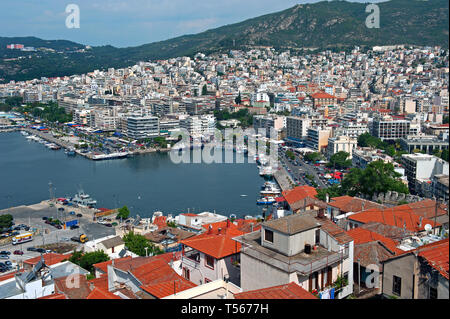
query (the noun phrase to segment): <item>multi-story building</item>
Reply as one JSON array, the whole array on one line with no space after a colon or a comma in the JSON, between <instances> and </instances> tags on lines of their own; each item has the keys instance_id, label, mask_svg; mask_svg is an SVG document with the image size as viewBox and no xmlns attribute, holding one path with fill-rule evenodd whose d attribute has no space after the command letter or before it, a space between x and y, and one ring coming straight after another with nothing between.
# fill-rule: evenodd
<instances>
[{"instance_id":1,"label":"multi-story building","mask_svg":"<svg viewBox=\"0 0 450 319\"><path fill-rule=\"evenodd\" d=\"M118 119L116 109L112 108L96 108L93 113L94 113L93 116L94 120L92 121L91 119L91 126L93 125L94 128L104 131L114 131L117 129L117 125Z\"/></svg>"},{"instance_id":2,"label":"multi-story building","mask_svg":"<svg viewBox=\"0 0 450 319\"><path fill-rule=\"evenodd\" d=\"M318 151L321 152L323 148L327 147L329 138L331 134L331 130L329 129L323 129L319 127L310 127L307 131L307 138L306 145L310 148Z\"/></svg>"},{"instance_id":3,"label":"multi-story building","mask_svg":"<svg viewBox=\"0 0 450 319\"><path fill-rule=\"evenodd\" d=\"M152 116L148 116L140 117L132 116L127 119L127 131L128 137L135 139L153 138L159 136L159 121L158 117Z\"/></svg>"},{"instance_id":4,"label":"multi-story building","mask_svg":"<svg viewBox=\"0 0 450 319\"><path fill-rule=\"evenodd\" d=\"M441 174L449 175L449 163L435 156L427 154L415 153L417 154L406 154L402 155L403 165L405 169L405 174L408 180L408 185L411 193L421 195L427 197L431 197L432 195L431 180L434 175Z\"/></svg>"},{"instance_id":5,"label":"multi-story building","mask_svg":"<svg viewBox=\"0 0 450 319\"><path fill-rule=\"evenodd\" d=\"M434 197L438 200L448 203L449 199L449 175L441 174L437 174L432 177L432 193Z\"/></svg>"},{"instance_id":6,"label":"multi-story building","mask_svg":"<svg viewBox=\"0 0 450 319\"><path fill-rule=\"evenodd\" d=\"M411 122L407 120L399 120L388 117L380 118L382 117L378 117L373 119L370 128L370 134L382 140L394 140L399 139L411 134L410 131Z\"/></svg>"},{"instance_id":7,"label":"multi-story building","mask_svg":"<svg viewBox=\"0 0 450 319\"><path fill-rule=\"evenodd\" d=\"M431 155L433 151L440 150L449 149L448 141L440 140L437 136L433 135L409 135L400 139L400 145L402 149L412 154L414 150L417 150Z\"/></svg>"},{"instance_id":8,"label":"multi-story building","mask_svg":"<svg viewBox=\"0 0 450 319\"><path fill-rule=\"evenodd\" d=\"M351 138L347 136L338 136L340 137L329 138L328 140L327 153L328 160L333 154L339 153L337 152L343 151L349 153L349 158L352 158L353 151L357 146L357 139Z\"/></svg>"},{"instance_id":9,"label":"multi-story building","mask_svg":"<svg viewBox=\"0 0 450 319\"><path fill-rule=\"evenodd\" d=\"M343 279L344 285L335 294L335 298L343 298L353 292L353 239L346 234L342 229L327 219L313 214L295 214L286 217L264 222L259 230L234 238L238 242L242 244L240 257L241 279L241 288L245 291L260 289L282 284L293 282L299 285L306 290L319 292L329 290L339 277Z\"/></svg>"},{"instance_id":10,"label":"multi-story building","mask_svg":"<svg viewBox=\"0 0 450 319\"><path fill-rule=\"evenodd\" d=\"M318 127L324 127L328 125L328 119L320 117L313 117L309 118L307 117L291 116L286 117L286 134L288 139L294 141L300 142L306 140L307 136L308 128L317 126Z\"/></svg>"},{"instance_id":11,"label":"multi-story building","mask_svg":"<svg viewBox=\"0 0 450 319\"><path fill-rule=\"evenodd\" d=\"M253 127L257 133L260 129L265 129L266 131L266 137L270 137L270 131L272 128L277 132L281 130L286 127L286 117L283 116L257 115L253 117Z\"/></svg>"}]
</instances>

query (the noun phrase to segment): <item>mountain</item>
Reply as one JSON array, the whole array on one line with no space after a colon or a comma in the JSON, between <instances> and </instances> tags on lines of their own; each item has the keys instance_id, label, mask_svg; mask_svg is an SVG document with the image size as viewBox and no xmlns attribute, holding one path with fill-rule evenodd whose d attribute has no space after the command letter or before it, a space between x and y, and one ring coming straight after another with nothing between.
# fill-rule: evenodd
<instances>
[{"instance_id":1,"label":"mountain","mask_svg":"<svg viewBox=\"0 0 450 319\"><path fill-rule=\"evenodd\" d=\"M370 13L366 13L366 4L335 0L315 3L298 5L283 11L265 15L234 24L224 26L193 35L186 35L163 41L156 42L135 47L117 48L110 46L94 47L84 52L77 52L83 45L67 41L48 41L35 38L0 38L0 59L17 58L20 51L4 49L4 43L21 43L32 46L52 48L61 52L41 52L30 54L24 59L0 62L0 77L6 81L12 79L19 80L84 73L97 69L104 69L110 67L123 67L142 61L153 59L162 59L184 55L191 56L198 52L207 53L246 48L252 46L272 46L276 48L334 48L358 45L364 46L404 44L415 45L438 45L448 48L449 26L449 5L447 0L393 0L377 4L380 9L380 28L367 28L365 22Z\"/></svg>"}]
</instances>

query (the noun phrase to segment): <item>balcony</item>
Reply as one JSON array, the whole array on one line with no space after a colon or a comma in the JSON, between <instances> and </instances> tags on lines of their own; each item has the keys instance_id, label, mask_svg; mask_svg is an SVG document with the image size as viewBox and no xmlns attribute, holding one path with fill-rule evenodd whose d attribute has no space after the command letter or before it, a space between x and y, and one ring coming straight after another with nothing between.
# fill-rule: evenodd
<instances>
[{"instance_id":1,"label":"balcony","mask_svg":"<svg viewBox=\"0 0 450 319\"><path fill-rule=\"evenodd\" d=\"M198 268L198 267L200 263L200 253L198 252L189 252L182 256L182 264L193 268Z\"/></svg>"}]
</instances>

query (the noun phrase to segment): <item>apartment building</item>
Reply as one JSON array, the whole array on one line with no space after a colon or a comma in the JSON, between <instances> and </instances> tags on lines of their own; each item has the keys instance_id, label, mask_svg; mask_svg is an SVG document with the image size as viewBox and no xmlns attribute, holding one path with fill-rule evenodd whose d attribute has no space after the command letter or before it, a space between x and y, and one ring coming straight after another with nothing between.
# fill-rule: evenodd
<instances>
[{"instance_id":1,"label":"apartment building","mask_svg":"<svg viewBox=\"0 0 450 319\"><path fill-rule=\"evenodd\" d=\"M321 152L324 147L325 149L328 145L328 141L331 135L331 129L323 129L319 127L310 127L307 131L307 139L306 144L309 148L319 151L317 152Z\"/></svg>"},{"instance_id":2,"label":"apartment building","mask_svg":"<svg viewBox=\"0 0 450 319\"><path fill-rule=\"evenodd\" d=\"M304 141L307 137L308 128L315 126L320 127L324 127L328 125L328 119L320 117L313 117L309 118L307 117L291 116L287 116L286 119L286 130L287 138L294 141Z\"/></svg>"},{"instance_id":3,"label":"apartment building","mask_svg":"<svg viewBox=\"0 0 450 319\"><path fill-rule=\"evenodd\" d=\"M370 126L370 134L382 140L394 140L399 139L411 134L410 130L411 122L407 120L395 120L390 117L385 117L383 118L379 117L374 119Z\"/></svg>"},{"instance_id":4,"label":"apartment building","mask_svg":"<svg viewBox=\"0 0 450 319\"><path fill-rule=\"evenodd\" d=\"M402 159L405 170L405 174L408 180L408 185L411 193L421 196L430 197L432 196L432 184L431 180L434 175L441 174L449 175L449 163L435 156L426 154L417 153L415 154L406 154L402 155Z\"/></svg>"},{"instance_id":5,"label":"apartment building","mask_svg":"<svg viewBox=\"0 0 450 319\"><path fill-rule=\"evenodd\" d=\"M259 230L234 238L241 246L240 262L241 268L241 288L245 291L267 288L272 286L294 282L306 290L321 292L329 289L338 278L344 278L345 285L334 292L336 298L343 298L353 292L353 239L332 222L320 215L308 214L296 214L264 222Z\"/></svg>"},{"instance_id":6,"label":"apartment building","mask_svg":"<svg viewBox=\"0 0 450 319\"><path fill-rule=\"evenodd\" d=\"M424 135L409 135L405 137L400 139L400 145L402 149L412 154L414 150L418 150L426 153L431 155L433 151L440 150L449 149L449 145L448 141L442 140L437 137L438 136L432 135L428 135L422 134Z\"/></svg>"},{"instance_id":7,"label":"apartment building","mask_svg":"<svg viewBox=\"0 0 450 319\"><path fill-rule=\"evenodd\" d=\"M435 198L440 201L447 202L449 201L449 175L441 174L437 174L432 177L432 193Z\"/></svg>"}]
</instances>

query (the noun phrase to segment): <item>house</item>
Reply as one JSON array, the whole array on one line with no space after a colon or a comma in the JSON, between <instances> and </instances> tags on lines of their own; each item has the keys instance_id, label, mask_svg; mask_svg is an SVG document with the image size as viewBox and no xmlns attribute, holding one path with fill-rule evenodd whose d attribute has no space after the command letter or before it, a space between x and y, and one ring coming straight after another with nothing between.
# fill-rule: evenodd
<instances>
[{"instance_id":1,"label":"house","mask_svg":"<svg viewBox=\"0 0 450 319\"><path fill-rule=\"evenodd\" d=\"M373 231L366 229L362 227L352 229L346 232L348 235L354 239L354 282L358 285L358 289L355 294L360 295L362 291L363 293L367 292L371 295L381 293L382 273L383 275L382 262L394 256L405 253L401 249L397 248L398 242L390 238L385 237ZM376 273L372 275L375 271Z\"/></svg>"},{"instance_id":2,"label":"house","mask_svg":"<svg viewBox=\"0 0 450 319\"><path fill-rule=\"evenodd\" d=\"M433 222L435 221L416 214L414 210L409 207L396 206L391 208L381 209L371 209L355 214L348 216L348 223L347 228L348 230L354 228L359 227L364 224L371 222L378 222L389 225L399 227L414 233L425 233L425 225L429 224L434 229L434 233L438 234L441 227L441 224Z\"/></svg>"},{"instance_id":3,"label":"house","mask_svg":"<svg viewBox=\"0 0 450 319\"><path fill-rule=\"evenodd\" d=\"M326 204L316 198L317 192L315 188L311 186L306 185L302 185L286 191L282 191L282 196L288 205L292 212L296 213L300 211L311 210L316 210L320 208L326 208Z\"/></svg>"},{"instance_id":4,"label":"house","mask_svg":"<svg viewBox=\"0 0 450 319\"><path fill-rule=\"evenodd\" d=\"M180 241L195 236L195 233L178 228L175 228L166 226L160 228L157 230L148 233L143 236L161 249L173 248L178 246Z\"/></svg>"},{"instance_id":5,"label":"house","mask_svg":"<svg viewBox=\"0 0 450 319\"><path fill-rule=\"evenodd\" d=\"M175 272L171 265L174 262L172 253L165 254L149 257L140 257L117 260L113 260L107 266L107 286L109 291L127 288L135 295L139 298L144 299L149 299L162 298L165 294L170 295L173 290L167 291L167 287L183 290L192 287L192 283L189 282Z\"/></svg>"},{"instance_id":6,"label":"house","mask_svg":"<svg viewBox=\"0 0 450 319\"><path fill-rule=\"evenodd\" d=\"M286 284L293 282L299 285L307 291L328 292L335 287L337 280L342 283L336 290L336 298L342 298L352 293L353 289L353 239L342 229L316 212L311 212L307 214L296 214L262 223L260 230L233 238L238 242L242 244L240 260L241 264L241 287L243 292Z\"/></svg>"},{"instance_id":7,"label":"house","mask_svg":"<svg viewBox=\"0 0 450 319\"><path fill-rule=\"evenodd\" d=\"M244 234L229 220L228 221L211 224L207 226L208 230L201 234L182 241L182 252L181 265L183 272L183 277L199 285L220 279L227 279L238 286L240 286L239 256L241 245L231 238Z\"/></svg>"},{"instance_id":8,"label":"house","mask_svg":"<svg viewBox=\"0 0 450 319\"><path fill-rule=\"evenodd\" d=\"M279 285L277 286L260 289L238 293L234 295L234 299L259 299L257 300L266 299L319 299L314 295L307 291L297 284L293 282L288 283L290 284Z\"/></svg>"},{"instance_id":9,"label":"house","mask_svg":"<svg viewBox=\"0 0 450 319\"><path fill-rule=\"evenodd\" d=\"M45 266L50 266L61 263L65 260L70 260L68 259L72 256L70 254L47 253L42 255L44 262ZM31 258L23 261L23 267L25 271L29 271L33 269L41 260L41 256L36 256L38 257Z\"/></svg>"},{"instance_id":10,"label":"house","mask_svg":"<svg viewBox=\"0 0 450 319\"><path fill-rule=\"evenodd\" d=\"M449 238L425 245L424 245L401 255L392 257L384 261L382 281L382 292L385 297L393 297L403 299L449 299Z\"/></svg>"},{"instance_id":11,"label":"house","mask_svg":"<svg viewBox=\"0 0 450 319\"><path fill-rule=\"evenodd\" d=\"M207 212L197 214L189 213L183 213L179 215L177 219L177 223L180 228L188 231L199 232L203 231L202 225L209 224L222 221L226 221L228 217L218 214Z\"/></svg>"},{"instance_id":12,"label":"house","mask_svg":"<svg viewBox=\"0 0 450 319\"><path fill-rule=\"evenodd\" d=\"M137 255L127 250L126 250L124 242L120 236L112 235L86 242L84 246L84 251L87 252L102 251L106 254L112 259L128 256L136 257Z\"/></svg>"}]
</instances>

